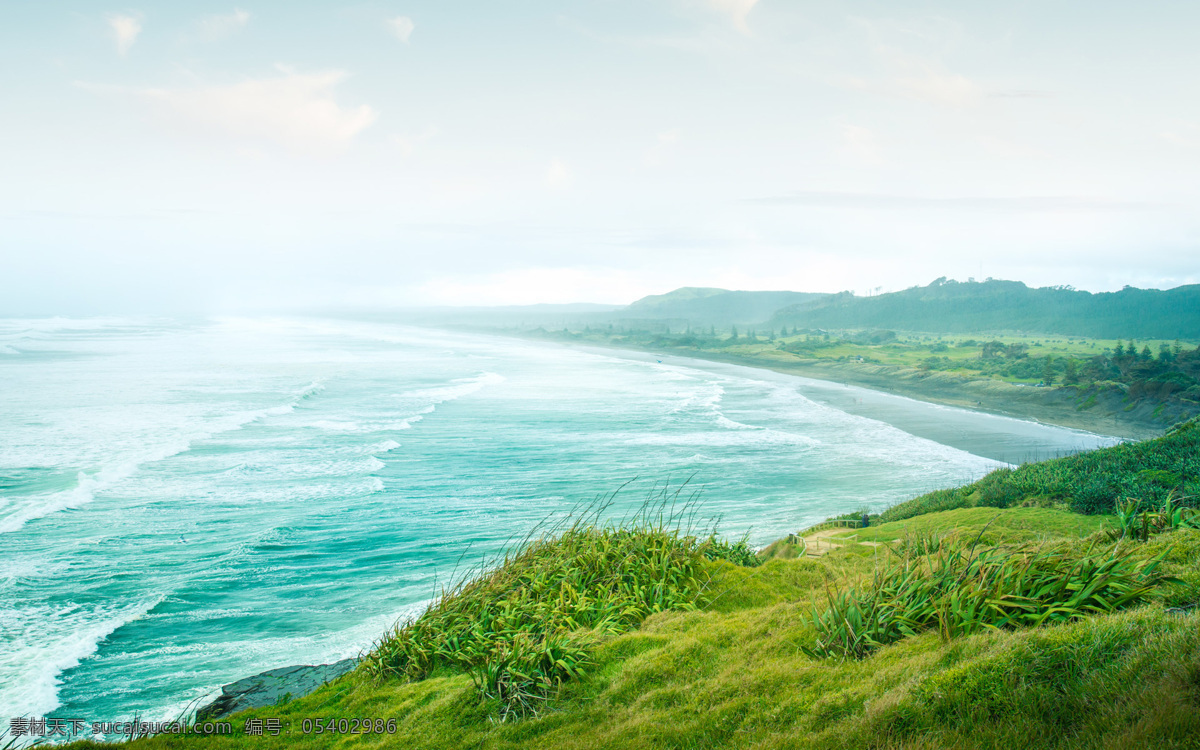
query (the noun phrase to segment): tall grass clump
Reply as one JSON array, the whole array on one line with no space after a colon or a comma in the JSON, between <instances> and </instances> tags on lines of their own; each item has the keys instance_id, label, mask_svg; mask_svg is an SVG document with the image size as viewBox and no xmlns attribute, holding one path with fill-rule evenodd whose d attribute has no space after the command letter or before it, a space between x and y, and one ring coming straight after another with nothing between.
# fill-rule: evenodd
<instances>
[{"instance_id":1,"label":"tall grass clump","mask_svg":"<svg viewBox=\"0 0 1200 750\"><path fill-rule=\"evenodd\" d=\"M912 546L924 552L906 553L876 570L868 582L840 591L827 585L824 610L814 604L810 618L818 633L816 644L805 649L812 656L862 658L879 647L922 632L937 630L945 640L989 629L1012 629L1071 620L1092 614L1111 612L1142 602L1161 584L1176 580L1156 571L1164 555L1140 560L1118 546L1075 553L1069 549L1007 549L991 547L978 550L975 545L924 544Z\"/></svg>"},{"instance_id":2,"label":"tall grass clump","mask_svg":"<svg viewBox=\"0 0 1200 750\"><path fill-rule=\"evenodd\" d=\"M727 559L736 564L758 563L744 540L730 545L710 535L690 535L678 522L695 510L691 501L677 508L664 493L643 505L633 518L614 524L598 520L612 499L587 508L570 522L543 530L536 539L532 534L495 564L475 572L447 590L421 616L386 633L365 657L362 669L376 679L422 680L440 670L469 674L482 698L499 700L501 720L533 714L565 682L586 673L597 641L635 628L649 615L666 610L692 610L704 603L713 570L710 560Z\"/></svg>"}]
</instances>

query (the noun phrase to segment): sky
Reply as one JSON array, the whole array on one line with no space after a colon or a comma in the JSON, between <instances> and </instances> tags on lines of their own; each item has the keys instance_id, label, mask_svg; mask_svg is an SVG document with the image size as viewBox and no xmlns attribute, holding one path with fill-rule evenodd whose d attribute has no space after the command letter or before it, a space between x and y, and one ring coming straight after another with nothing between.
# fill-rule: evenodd
<instances>
[{"instance_id":1,"label":"sky","mask_svg":"<svg viewBox=\"0 0 1200 750\"><path fill-rule=\"evenodd\" d=\"M0 5L0 315L251 312L296 309L593 302L618 304L681 286L867 293L902 289L941 277L1010 279L1098 291L1200 283L1200 3L1189 2L808 2L804 0L526 0L519 2L131 2L125 4L43 1Z\"/></svg>"}]
</instances>

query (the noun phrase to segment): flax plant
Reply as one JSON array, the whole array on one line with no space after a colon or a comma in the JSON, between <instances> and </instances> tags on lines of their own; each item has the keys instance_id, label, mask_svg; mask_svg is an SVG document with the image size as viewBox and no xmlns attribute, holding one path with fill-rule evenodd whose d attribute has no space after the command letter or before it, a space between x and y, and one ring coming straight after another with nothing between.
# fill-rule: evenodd
<instances>
[{"instance_id":1,"label":"flax plant","mask_svg":"<svg viewBox=\"0 0 1200 750\"><path fill-rule=\"evenodd\" d=\"M827 585L824 610L814 603L810 618L818 634L816 644L804 648L811 656L863 658L880 646L933 629L947 640L989 629L1015 629L1071 620L1091 614L1111 612L1142 602L1160 585L1177 580L1156 572L1166 553L1147 560L1136 560L1118 546L1102 549L1090 548L1080 555L1069 550L1025 548L1019 549L924 543L912 546L923 553L906 552L876 570L869 582L839 591Z\"/></svg>"},{"instance_id":2,"label":"flax plant","mask_svg":"<svg viewBox=\"0 0 1200 750\"><path fill-rule=\"evenodd\" d=\"M538 528L498 560L468 573L413 622L398 625L382 637L364 657L362 670L374 679L422 680L439 670L470 674L481 698L499 700L501 720L533 714L566 681L583 676L591 665L594 646L599 640L631 630L652 614L666 610L694 610L706 600L713 559L728 559L735 563L758 562L744 540L732 544L692 532L696 508L695 497L684 501L663 491L617 524L600 521L613 502L611 496L572 514L566 521Z\"/></svg>"}]
</instances>

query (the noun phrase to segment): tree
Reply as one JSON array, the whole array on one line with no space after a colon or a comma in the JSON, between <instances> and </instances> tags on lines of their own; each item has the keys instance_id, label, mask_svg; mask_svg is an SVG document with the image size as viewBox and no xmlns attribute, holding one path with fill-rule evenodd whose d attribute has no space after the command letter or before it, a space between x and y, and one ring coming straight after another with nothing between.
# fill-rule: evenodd
<instances>
[{"instance_id":1,"label":"tree","mask_svg":"<svg viewBox=\"0 0 1200 750\"><path fill-rule=\"evenodd\" d=\"M1125 348L1123 342L1117 340L1115 348L1113 354L1113 359L1119 359L1125 357Z\"/></svg>"},{"instance_id":2,"label":"tree","mask_svg":"<svg viewBox=\"0 0 1200 750\"><path fill-rule=\"evenodd\" d=\"M1151 350L1148 344L1142 348L1140 355L1140 359L1143 361L1149 361L1154 358Z\"/></svg>"},{"instance_id":3,"label":"tree","mask_svg":"<svg viewBox=\"0 0 1200 750\"><path fill-rule=\"evenodd\" d=\"M1044 362L1042 376L1042 381L1048 386L1053 384L1055 378L1055 374L1052 367L1053 357L1048 355L1044 358Z\"/></svg>"},{"instance_id":4,"label":"tree","mask_svg":"<svg viewBox=\"0 0 1200 750\"><path fill-rule=\"evenodd\" d=\"M738 332L736 326L731 326L731 335L730 340L735 342L738 338Z\"/></svg>"},{"instance_id":5,"label":"tree","mask_svg":"<svg viewBox=\"0 0 1200 750\"><path fill-rule=\"evenodd\" d=\"M772 342L776 340L775 332L773 328L772 328L769 333L768 340Z\"/></svg>"},{"instance_id":6,"label":"tree","mask_svg":"<svg viewBox=\"0 0 1200 750\"><path fill-rule=\"evenodd\" d=\"M1066 363L1063 383L1069 385L1074 385L1079 383L1080 379L1078 372L1078 366L1076 360L1073 358L1069 358Z\"/></svg>"}]
</instances>

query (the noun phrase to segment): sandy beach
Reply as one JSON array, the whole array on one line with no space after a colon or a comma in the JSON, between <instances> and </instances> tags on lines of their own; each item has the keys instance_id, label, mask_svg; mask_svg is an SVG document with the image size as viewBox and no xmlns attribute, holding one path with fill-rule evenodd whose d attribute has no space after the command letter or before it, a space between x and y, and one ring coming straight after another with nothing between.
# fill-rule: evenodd
<instances>
[{"instance_id":1,"label":"sandy beach","mask_svg":"<svg viewBox=\"0 0 1200 750\"><path fill-rule=\"evenodd\" d=\"M781 353L780 358L752 357L699 350L665 350L612 345L590 341L560 344L609 352L618 351L637 359L703 363L719 363L787 375L810 381L809 387L820 390L820 383L857 387L866 391L893 395L931 404L954 407L979 413L1062 427L1094 434L1132 440L1141 440L1162 436L1166 427L1155 419L1150 409L1142 408L1129 410L1119 397L1098 398L1086 409L1079 408L1080 396L1068 388L1044 388L986 379L969 380L954 374L888 366L854 363L802 361ZM839 408L856 414L854 400L838 399L829 391L821 391Z\"/></svg>"}]
</instances>

